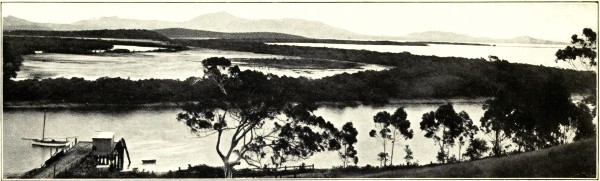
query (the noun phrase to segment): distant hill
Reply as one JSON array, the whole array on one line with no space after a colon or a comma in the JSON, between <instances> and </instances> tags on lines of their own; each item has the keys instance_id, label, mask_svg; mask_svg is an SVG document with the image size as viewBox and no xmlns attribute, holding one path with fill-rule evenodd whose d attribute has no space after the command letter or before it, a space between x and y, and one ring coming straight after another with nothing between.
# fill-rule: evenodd
<instances>
[{"instance_id":1,"label":"distant hill","mask_svg":"<svg viewBox=\"0 0 600 181\"><path fill-rule=\"evenodd\" d=\"M196 30L180 28L169 28L165 29L158 29L154 31L170 38L205 38L228 39L306 39L305 37L287 34L282 33L262 32L231 33L217 32L212 31Z\"/></svg>"},{"instance_id":2,"label":"distant hill","mask_svg":"<svg viewBox=\"0 0 600 181\"><path fill-rule=\"evenodd\" d=\"M316 21L311 21L299 19L267 19L253 20L237 17L225 12L218 12L199 16L183 23L186 28L195 29L199 29L211 31L228 32L277 32L313 38L353 39L370 38L374 36L364 35L333 27L324 23Z\"/></svg>"},{"instance_id":3,"label":"distant hill","mask_svg":"<svg viewBox=\"0 0 600 181\"><path fill-rule=\"evenodd\" d=\"M165 21L147 20L125 19L117 17L103 17L79 21L69 24L33 23L9 16L4 18L5 23L4 30L83 30L106 29L151 29L182 28L233 33L236 32L274 32L314 38L353 39L368 39L375 36L364 35L333 27L321 22L296 19L273 19L253 20L237 17L225 12L219 12L215 13L205 14L184 22L175 22Z\"/></svg>"},{"instance_id":4,"label":"distant hill","mask_svg":"<svg viewBox=\"0 0 600 181\"><path fill-rule=\"evenodd\" d=\"M563 42L559 42L537 39L531 37L525 36L521 36L510 39L496 39L485 37L474 37L469 35L463 34L459 34L450 32L432 31L424 32L412 33L402 37L402 39L407 40L422 41L445 42L460 42L483 43L512 43L535 44L564 44Z\"/></svg>"},{"instance_id":5,"label":"distant hill","mask_svg":"<svg viewBox=\"0 0 600 181\"><path fill-rule=\"evenodd\" d=\"M32 22L12 16L7 16L9 17L3 17L3 29L4 31L17 30L51 30L51 28L44 26L39 23L36 23Z\"/></svg>"},{"instance_id":6,"label":"distant hill","mask_svg":"<svg viewBox=\"0 0 600 181\"><path fill-rule=\"evenodd\" d=\"M495 39L483 37L474 37L469 35L446 32L434 31L415 33L404 36L395 36L397 37L358 34L344 29L333 27L322 22L288 18L286 19L247 19L235 16L225 12L216 12L202 15L183 22L148 20L127 19L116 17L103 17L79 21L69 24L36 23L10 16L3 18L4 22L4 30L86 30L109 29L147 29L152 30L156 29L165 33L163 29L170 29L168 33L173 33L166 36L191 34L196 35L208 35L216 37L227 37L236 38L249 36L254 37L270 36L279 37L296 36L300 37L324 39L359 40L390 40L413 41L444 42L494 43L520 43L543 44L552 44L561 43L524 36L508 39ZM185 31L183 29L203 30L206 32L199 32ZM247 34L231 34L233 33L249 33Z\"/></svg>"},{"instance_id":7,"label":"distant hill","mask_svg":"<svg viewBox=\"0 0 600 181\"><path fill-rule=\"evenodd\" d=\"M142 39L164 41L169 41L169 38L159 33L153 31L147 30L132 30L119 29L115 30L94 30L72 31L57 31L35 30L19 30L5 31L4 35L34 36L62 37L78 37L101 38L105 38L128 39Z\"/></svg>"}]
</instances>

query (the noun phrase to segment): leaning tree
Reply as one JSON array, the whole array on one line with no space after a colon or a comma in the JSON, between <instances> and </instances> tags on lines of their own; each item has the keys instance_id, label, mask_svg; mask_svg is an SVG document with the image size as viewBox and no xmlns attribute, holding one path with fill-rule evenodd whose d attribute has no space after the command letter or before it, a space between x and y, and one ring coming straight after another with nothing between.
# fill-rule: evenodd
<instances>
[{"instance_id":1,"label":"leaning tree","mask_svg":"<svg viewBox=\"0 0 600 181\"><path fill-rule=\"evenodd\" d=\"M312 113L316 108L315 104L303 103L289 99L290 90L278 86L268 79L273 75L265 75L259 72L246 70L242 71L236 66L231 67L231 63L228 59L222 58L209 58L202 61L204 69L204 77L196 84L203 84L199 100L183 107L183 112L178 114L177 119L187 125L193 133L201 137L207 137L216 139L215 150L222 161L225 177L233 177L233 167L244 161L248 165L260 168L264 165L269 164L277 167L288 161L298 160L307 158L316 152L340 149L340 144L335 137L339 132L331 123Z\"/></svg>"}]
</instances>

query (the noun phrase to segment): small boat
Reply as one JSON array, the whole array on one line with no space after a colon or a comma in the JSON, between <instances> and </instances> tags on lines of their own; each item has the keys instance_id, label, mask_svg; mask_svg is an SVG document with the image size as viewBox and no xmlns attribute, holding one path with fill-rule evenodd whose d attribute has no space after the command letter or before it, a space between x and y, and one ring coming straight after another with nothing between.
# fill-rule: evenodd
<instances>
[{"instance_id":1,"label":"small boat","mask_svg":"<svg viewBox=\"0 0 600 181\"><path fill-rule=\"evenodd\" d=\"M70 141L66 138L61 138L61 140L51 139L53 138L45 138L45 134L46 116L46 111L44 111L44 116L43 127L42 138L40 139L23 138L21 139L27 140L31 140L32 142L32 146L52 147L63 147L68 146L69 143L70 145ZM63 142L62 139L63 139L65 140Z\"/></svg>"},{"instance_id":2,"label":"small boat","mask_svg":"<svg viewBox=\"0 0 600 181\"><path fill-rule=\"evenodd\" d=\"M32 141L32 145L36 146L53 147L63 147L68 145L69 143L69 141L59 141L52 139L43 139L45 140L39 139L31 139Z\"/></svg>"},{"instance_id":3,"label":"small boat","mask_svg":"<svg viewBox=\"0 0 600 181\"><path fill-rule=\"evenodd\" d=\"M148 159L146 160L142 160L142 163L145 164L152 164L156 163L156 159Z\"/></svg>"}]
</instances>

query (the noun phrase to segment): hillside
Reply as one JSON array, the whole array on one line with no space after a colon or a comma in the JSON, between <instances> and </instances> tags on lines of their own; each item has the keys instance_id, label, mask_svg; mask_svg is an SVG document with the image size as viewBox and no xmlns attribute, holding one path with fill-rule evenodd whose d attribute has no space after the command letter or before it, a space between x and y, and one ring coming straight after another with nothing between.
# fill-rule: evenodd
<instances>
[{"instance_id":1,"label":"hillside","mask_svg":"<svg viewBox=\"0 0 600 181\"><path fill-rule=\"evenodd\" d=\"M170 28L166 29L162 29L152 30L170 38L189 38L224 39L306 39L305 37L287 34L282 33L262 32L233 33L216 32L212 31L196 30L180 28Z\"/></svg>"},{"instance_id":2,"label":"hillside","mask_svg":"<svg viewBox=\"0 0 600 181\"><path fill-rule=\"evenodd\" d=\"M12 16L6 16L8 17L3 17L3 30L5 31L18 30L52 30L52 28L47 27L39 23L36 23L32 22Z\"/></svg>"},{"instance_id":3,"label":"hillside","mask_svg":"<svg viewBox=\"0 0 600 181\"><path fill-rule=\"evenodd\" d=\"M164 31L168 30L173 31L174 35L185 35L189 34L231 39L251 37L264 38L264 37L287 38L290 36L297 36L309 38L326 39L351 40L390 40L411 41L434 42L483 43L516 43L539 44L553 44L562 43L538 39L526 36L521 36L509 39L496 39L484 37L475 37L468 35L446 32L433 31L412 33L404 36L390 36L368 35L356 33L343 29L331 26L322 22L288 18L284 19L247 19L235 16L226 12L218 12L201 15L186 21L179 22L173 21L143 20L122 18L113 16L96 18L78 21L70 24L37 23L18 18L12 16L4 17L4 30L86 30L109 29L143 29ZM185 31L181 29L191 29L205 32L199 32Z\"/></svg>"},{"instance_id":4,"label":"hillside","mask_svg":"<svg viewBox=\"0 0 600 181\"><path fill-rule=\"evenodd\" d=\"M562 42L558 42L538 39L526 36L521 36L509 39L496 39L485 37L476 37L468 35L449 32L433 31L426 32L412 33L401 38L406 40L421 41L447 42L460 42L483 43L510 43L533 44L565 44Z\"/></svg>"},{"instance_id":5,"label":"hillside","mask_svg":"<svg viewBox=\"0 0 600 181\"><path fill-rule=\"evenodd\" d=\"M594 178L597 176L596 169L596 139L588 139L569 144L557 146L545 149L495 158L487 158L479 160L460 163L430 166L425 166L414 168L399 168L382 170L380 169L368 169L362 168L330 170L323 173L314 173L302 175L300 177L314 178L317 177L352 177L375 178L483 178L515 178L520 177L537 178L541 177L578 178Z\"/></svg>"}]
</instances>

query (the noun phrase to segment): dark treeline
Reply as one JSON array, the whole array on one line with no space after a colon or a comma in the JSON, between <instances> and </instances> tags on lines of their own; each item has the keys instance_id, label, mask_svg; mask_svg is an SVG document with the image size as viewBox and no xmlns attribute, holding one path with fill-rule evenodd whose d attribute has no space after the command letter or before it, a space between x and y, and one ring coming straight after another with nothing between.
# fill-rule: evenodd
<instances>
[{"instance_id":1,"label":"dark treeline","mask_svg":"<svg viewBox=\"0 0 600 181\"><path fill-rule=\"evenodd\" d=\"M367 45L388 45L409 46L428 46L426 42L407 42L385 41L376 41L354 40L349 40L327 39L311 39L307 38L297 39L293 39L271 38L260 38L256 39L244 39L234 40L237 41L257 43L265 42L272 43L320 43L343 44Z\"/></svg>"},{"instance_id":2,"label":"dark treeline","mask_svg":"<svg viewBox=\"0 0 600 181\"><path fill-rule=\"evenodd\" d=\"M164 41L170 41L170 39L159 33L152 31L148 30L134 29L126 29L108 30L93 30L71 31L54 31L32 30L23 30L5 31L4 34L7 35L33 36L40 36L63 37L80 37L103 38L109 38L132 39L144 39Z\"/></svg>"},{"instance_id":3,"label":"dark treeline","mask_svg":"<svg viewBox=\"0 0 600 181\"><path fill-rule=\"evenodd\" d=\"M93 50L102 50L111 49L114 45L111 43L106 41L94 40L66 39L58 38L50 38L28 37L12 37L4 36L4 45L8 44L12 49L8 51L18 52L22 55L35 53L33 51L43 51L49 53L60 53L83 54L89 54Z\"/></svg>"},{"instance_id":4,"label":"dark treeline","mask_svg":"<svg viewBox=\"0 0 600 181\"><path fill-rule=\"evenodd\" d=\"M155 43L147 42L117 41L94 40L69 38L59 38L55 37L51 38L43 37L16 37L4 36L3 44L11 47L9 51L16 52L21 55L30 54L34 53L34 51L42 51L46 53L56 53L79 54L93 54L93 50L108 50L114 47L112 45L128 45L141 46L160 47L172 51L179 51L188 49L187 47L178 45L164 45Z\"/></svg>"},{"instance_id":5,"label":"dark treeline","mask_svg":"<svg viewBox=\"0 0 600 181\"><path fill-rule=\"evenodd\" d=\"M303 39L268 39L253 39L239 40L237 41L254 42L260 42L275 43L279 42L284 43L320 43L343 44L366 45L386 45L409 46L428 46L428 44L439 44L460 45L486 46L490 46L489 44L471 43L466 43L444 42L432 42L422 41L412 42L390 41L386 41L364 40L349 40L327 39L307 39L309 38Z\"/></svg>"},{"instance_id":6,"label":"dark treeline","mask_svg":"<svg viewBox=\"0 0 600 181\"><path fill-rule=\"evenodd\" d=\"M268 45L258 41L224 40L216 40L176 40L177 43L184 45L214 49L240 51L293 56L298 56L308 58L314 58L340 60L347 61L365 63L385 65L400 67L413 66L416 64L433 64L446 63L449 61L454 64L458 63L463 65L481 63L485 63L485 59L474 59L455 57L443 57L431 56L413 55L407 52L401 53L386 53L363 50L356 50L340 49L321 47L306 47L298 46L276 45Z\"/></svg>"},{"instance_id":7,"label":"dark treeline","mask_svg":"<svg viewBox=\"0 0 600 181\"><path fill-rule=\"evenodd\" d=\"M490 69L476 71L470 70L466 67L453 66L451 67L439 65L408 68L399 68L377 72L373 71L360 72L355 74L342 74L315 80L310 79L272 76L271 81L282 88L293 90L293 100L327 101L351 103L357 101L369 104L371 103L382 104L393 98L437 98L494 96L499 87L505 84L502 79L509 73L524 87L549 80L553 77L562 76L566 80L578 80L561 82L572 93L587 93L594 88L594 75L579 72L550 69L544 69L540 72L538 67L509 64L507 69L501 71ZM180 101L189 101L208 98L219 90L209 89L204 81L196 81L195 77L184 81L170 80L130 80L119 78L103 78L93 81L76 78L66 79L55 79L12 81L5 83L4 100L8 102L13 101L37 101L42 100L54 102L130 104L135 104Z\"/></svg>"}]
</instances>

